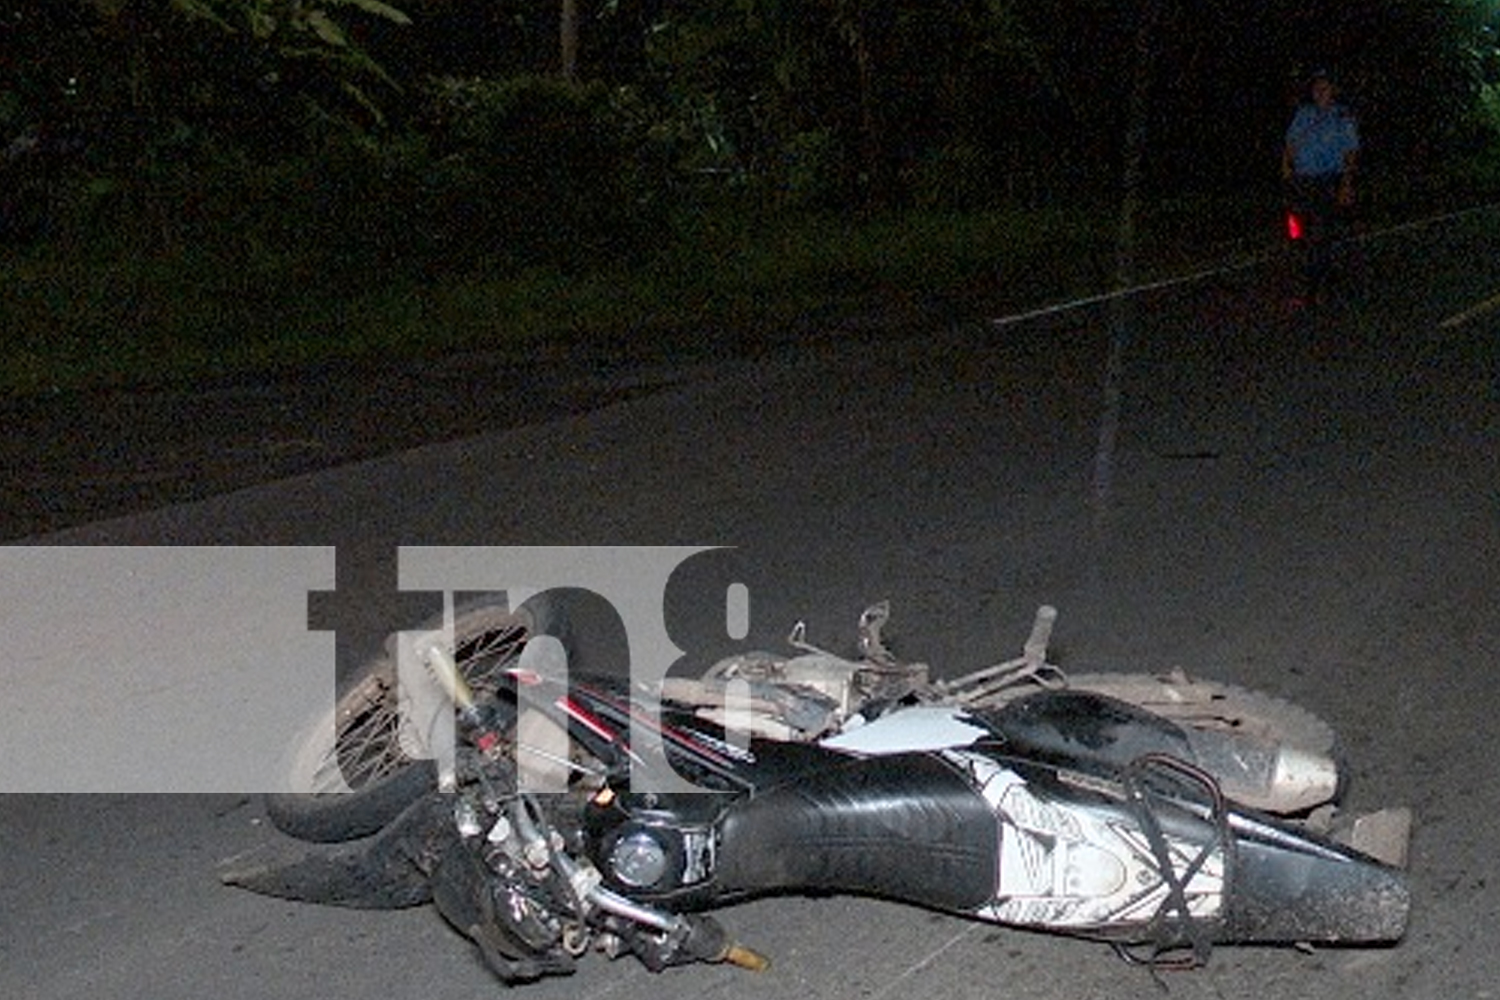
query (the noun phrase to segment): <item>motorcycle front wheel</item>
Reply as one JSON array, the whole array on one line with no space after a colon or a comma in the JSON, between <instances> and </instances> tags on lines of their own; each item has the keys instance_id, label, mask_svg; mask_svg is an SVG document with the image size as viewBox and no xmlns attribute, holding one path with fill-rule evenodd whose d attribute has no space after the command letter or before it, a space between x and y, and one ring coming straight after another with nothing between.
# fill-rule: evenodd
<instances>
[{"instance_id":1,"label":"motorcycle front wheel","mask_svg":"<svg viewBox=\"0 0 1500 1000\"><path fill-rule=\"evenodd\" d=\"M320 714L304 732L295 749L286 792L266 795L267 816L280 831L302 840L325 843L351 840L377 832L436 784L436 768L420 731L411 723L397 679L398 635L388 637L383 652L361 665L330 711ZM451 654L468 684L480 694L496 691L506 670L515 666L527 641L542 634L563 638L563 623L554 604L538 597L513 610L502 594L460 605L454 610ZM419 625L417 631L436 631L444 625L441 617Z\"/></svg>"}]
</instances>

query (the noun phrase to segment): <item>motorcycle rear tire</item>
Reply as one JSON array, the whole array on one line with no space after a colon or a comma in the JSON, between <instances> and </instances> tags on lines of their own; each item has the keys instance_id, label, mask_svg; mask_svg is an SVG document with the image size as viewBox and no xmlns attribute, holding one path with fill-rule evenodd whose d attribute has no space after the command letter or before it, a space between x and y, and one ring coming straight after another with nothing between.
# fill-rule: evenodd
<instances>
[{"instance_id":1,"label":"motorcycle rear tire","mask_svg":"<svg viewBox=\"0 0 1500 1000\"><path fill-rule=\"evenodd\" d=\"M1288 701L1263 692L1174 672L1169 674L1130 674L1098 673L1068 675L1068 688L1107 695L1133 704L1184 727L1202 730L1237 732L1313 753L1337 758L1338 742L1334 729L1315 713Z\"/></svg>"}]
</instances>

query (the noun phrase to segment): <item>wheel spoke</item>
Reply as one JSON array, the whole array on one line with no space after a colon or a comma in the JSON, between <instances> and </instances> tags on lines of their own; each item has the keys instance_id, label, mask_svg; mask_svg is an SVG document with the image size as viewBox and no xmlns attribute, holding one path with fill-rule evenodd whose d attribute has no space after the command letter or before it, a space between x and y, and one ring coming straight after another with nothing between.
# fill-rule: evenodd
<instances>
[{"instance_id":1,"label":"wheel spoke","mask_svg":"<svg viewBox=\"0 0 1500 1000\"><path fill-rule=\"evenodd\" d=\"M356 790L375 784L413 763L403 748L400 711L397 687L392 678L374 677L365 682L363 695L355 695L339 714L333 747L320 763L313 777L314 791L330 791L343 785ZM455 659L464 678L479 692L492 693L499 684L501 672L518 658L529 634L520 620L505 615L498 623L490 616L482 616L473 632L466 632L462 619L455 624Z\"/></svg>"}]
</instances>

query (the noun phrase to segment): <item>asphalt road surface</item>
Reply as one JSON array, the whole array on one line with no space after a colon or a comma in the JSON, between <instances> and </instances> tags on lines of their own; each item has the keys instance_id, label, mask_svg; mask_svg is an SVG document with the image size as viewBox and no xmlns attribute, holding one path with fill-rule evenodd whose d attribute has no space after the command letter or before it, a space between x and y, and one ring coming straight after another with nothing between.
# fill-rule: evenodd
<instances>
[{"instance_id":1,"label":"asphalt road surface","mask_svg":"<svg viewBox=\"0 0 1500 1000\"><path fill-rule=\"evenodd\" d=\"M1362 243L1330 301L1312 310L1289 306L1271 269L1247 268L1012 323L936 327L920 336L809 338L797 349L695 372L638 397L62 532L28 545L337 545L338 591L313 602L313 618L351 649L365 632L411 621L421 601L398 593L398 545L728 545L751 586L751 638L773 646L799 616L828 644L852 639L854 616L870 600L891 599L900 651L950 673L1014 654L1039 603L1062 609L1054 646L1065 667L1138 670L1180 667L1290 697L1334 723L1349 761L1351 807L1414 806L1413 916L1407 940L1391 949L1219 949L1207 969L1166 977L1177 998L1500 997L1496 736L1500 649L1500 217L1477 213ZM217 867L273 838L252 795L20 795L0 801L0 995L25 998L476 997L500 988L433 911L353 912L268 900L220 886ZM1156 997L1160 986L1098 945L978 924L889 903L845 898L759 900L724 912L724 923L775 963L766 974L697 967L653 975L631 962L591 958L576 976L525 988L533 998L755 997ZM218 623L177 619L157 602L158 632L203 628L202 660L171 665L188 677L232 654L212 639ZM92 656L71 666L89 687L122 682ZM100 608L91 635L134 613L129 606ZM1113 394L1100 391L1112 344L1121 347ZM34 602L70 585L60 579L34 581ZM34 606L4 610L14 635Z\"/></svg>"}]
</instances>

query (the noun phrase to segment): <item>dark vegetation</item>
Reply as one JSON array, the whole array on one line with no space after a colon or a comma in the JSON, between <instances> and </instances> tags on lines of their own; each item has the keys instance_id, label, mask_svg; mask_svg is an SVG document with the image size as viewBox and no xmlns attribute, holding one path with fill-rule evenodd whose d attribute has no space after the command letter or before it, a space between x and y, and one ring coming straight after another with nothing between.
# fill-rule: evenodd
<instances>
[{"instance_id":1,"label":"dark vegetation","mask_svg":"<svg viewBox=\"0 0 1500 1000\"><path fill-rule=\"evenodd\" d=\"M1004 308L1105 288L1111 280L1124 177L1136 177L1143 266L1172 269L1194 256L1252 252L1275 235L1279 136L1309 67L1332 66L1363 122L1367 211L1394 217L1486 197L1496 122L1500 5L1483 0L553 0L21 0L0 0L0 269L5 285L0 390L22 392L103 381L198 377L343 357L387 357L470 348L523 355L544 341L624 351L749 344L847 311Z\"/></svg>"}]
</instances>

